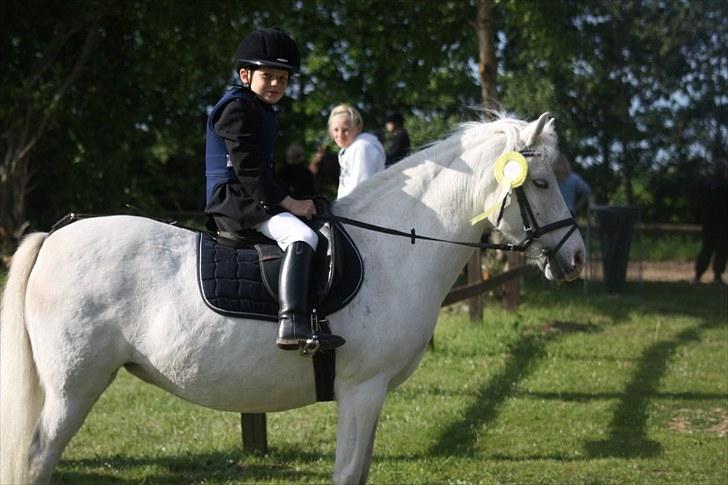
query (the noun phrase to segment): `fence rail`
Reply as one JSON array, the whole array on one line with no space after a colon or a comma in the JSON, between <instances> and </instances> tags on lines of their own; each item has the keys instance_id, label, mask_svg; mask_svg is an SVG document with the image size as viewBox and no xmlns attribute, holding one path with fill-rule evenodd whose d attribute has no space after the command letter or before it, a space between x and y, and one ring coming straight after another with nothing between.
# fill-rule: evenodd
<instances>
[{"instance_id":1,"label":"fence rail","mask_svg":"<svg viewBox=\"0 0 728 485\"><path fill-rule=\"evenodd\" d=\"M642 223L637 225L637 229L646 234L676 234L699 235L701 232L701 226L697 224L685 224L663 223Z\"/></svg>"},{"instance_id":2,"label":"fence rail","mask_svg":"<svg viewBox=\"0 0 728 485\"><path fill-rule=\"evenodd\" d=\"M503 284L527 273L530 268L526 264L495 275L486 280L453 288L444 299L442 306L449 305L468 298L482 294L486 291L491 290L503 285Z\"/></svg>"}]
</instances>

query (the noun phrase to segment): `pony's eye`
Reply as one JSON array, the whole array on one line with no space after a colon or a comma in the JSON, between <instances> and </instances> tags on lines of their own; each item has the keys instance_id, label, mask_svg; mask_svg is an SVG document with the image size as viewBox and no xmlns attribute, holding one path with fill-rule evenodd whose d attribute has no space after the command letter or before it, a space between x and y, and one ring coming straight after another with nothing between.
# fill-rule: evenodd
<instances>
[{"instance_id":1,"label":"pony's eye","mask_svg":"<svg viewBox=\"0 0 728 485\"><path fill-rule=\"evenodd\" d=\"M538 188L545 189L549 187L549 182L543 179L534 179L533 182Z\"/></svg>"}]
</instances>

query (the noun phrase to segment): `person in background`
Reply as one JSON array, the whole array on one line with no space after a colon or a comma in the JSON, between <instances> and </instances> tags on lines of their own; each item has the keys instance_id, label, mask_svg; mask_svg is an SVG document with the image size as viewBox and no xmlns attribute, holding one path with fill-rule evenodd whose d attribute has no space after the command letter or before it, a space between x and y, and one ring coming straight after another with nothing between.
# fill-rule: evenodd
<instances>
[{"instance_id":1,"label":"person in background","mask_svg":"<svg viewBox=\"0 0 728 485\"><path fill-rule=\"evenodd\" d=\"M728 257L728 162L724 160L716 160L713 167L713 176L706 181L700 193L699 208L699 219L702 226L702 245L695 262L695 273L692 283L699 283L703 274L708 269L712 255L713 282L718 283L726 283L721 277L726 267L726 261Z\"/></svg>"},{"instance_id":2,"label":"person in background","mask_svg":"<svg viewBox=\"0 0 728 485\"><path fill-rule=\"evenodd\" d=\"M313 176L315 193L330 199L335 197L339 179L340 169L337 155L329 150L326 145L322 145L311 157L309 161L308 170Z\"/></svg>"},{"instance_id":3,"label":"person in background","mask_svg":"<svg viewBox=\"0 0 728 485\"><path fill-rule=\"evenodd\" d=\"M308 169L305 159L305 153L303 147L297 143L293 143L288 148L286 152L286 164L279 169L277 173L279 179L287 188L290 195L297 199L309 198L315 195L314 178L313 174Z\"/></svg>"},{"instance_id":4,"label":"person in background","mask_svg":"<svg viewBox=\"0 0 728 485\"><path fill-rule=\"evenodd\" d=\"M386 162L387 167L399 161L410 154L410 141L408 133L404 126L404 120L402 114L395 112L387 115L385 119L385 126L388 136L385 144Z\"/></svg>"},{"instance_id":5,"label":"person in background","mask_svg":"<svg viewBox=\"0 0 728 485\"><path fill-rule=\"evenodd\" d=\"M344 197L351 193L358 184L380 171L384 170L385 164L385 154L384 149L379 141L374 135L362 132L363 128L363 120L358 110L349 104L342 104L337 106L331 111L328 121L328 130L331 137L340 149L338 156L340 168L339 184L337 192L337 200Z\"/></svg>"},{"instance_id":6,"label":"person in background","mask_svg":"<svg viewBox=\"0 0 728 485\"><path fill-rule=\"evenodd\" d=\"M555 176L556 176L561 193L567 206L573 215L581 212L589 203L591 196L591 190L588 184L577 174L572 171L569 160L561 153L553 167Z\"/></svg>"},{"instance_id":7,"label":"person in background","mask_svg":"<svg viewBox=\"0 0 728 485\"><path fill-rule=\"evenodd\" d=\"M283 350L296 350L313 337L309 316L308 298L310 267L318 241L316 233L298 217L310 219L317 213L313 201L293 198L275 178L273 156L277 129L276 116L273 106L284 96L291 75L300 70L300 56L296 42L287 34L275 28L252 31L240 43L235 56L236 84L224 94L210 112L207 123L206 142L206 213L209 219L208 226L223 238L240 241L245 240L247 231L253 229L276 241L284 253L279 279L279 329L276 345ZM321 348L333 348L344 343L343 338L333 335L323 335L319 340Z\"/></svg>"}]
</instances>

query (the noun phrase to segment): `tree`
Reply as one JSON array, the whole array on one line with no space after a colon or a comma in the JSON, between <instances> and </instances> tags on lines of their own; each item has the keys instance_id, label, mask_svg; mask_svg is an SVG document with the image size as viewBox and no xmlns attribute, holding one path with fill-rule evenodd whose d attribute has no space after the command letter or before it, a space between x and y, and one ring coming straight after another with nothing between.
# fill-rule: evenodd
<instances>
[{"instance_id":1,"label":"tree","mask_svg":"<svg viewBox=\"0 0 728 485\"><path fill-rule=\"evenodd\" d=\"M4 58L11 60L4 76L0 106L3 123L0 141L2 156L0 163L0 240L10 235L16 236L28 224L25 220L26 196L31 175L30 154L53 124L70 90L81 75L96 44L99 34L100 11L93 5L80 16L70 16L58 11L33 12L27 10L37 5L24 5L21 15L29 17L40 24L39 35L24 37L13 35L3 44ZM13 14L19 14L22 8L12 8L3 16L7 32L13 32L8 27L22 20ZM75 50L73 58L59 68L57 61L67 55L71 49ZM15 55L7 55L10 49Z\"/></svg>"},{"instance_id":2,"label":"tree","mask_svg":"<svg viewBox=\"0 0 728 485\"><path fill-rule=\"evenodd\" d=\"M39 6L12 2L3 18L7 40L2 45L4 59L9 59L9 68L3 75L0 110L2 141L0 236L7 238L25 227L26 209L31 211L33 223L46 227L66 212L118 212L128 203L148 211L200 205L203 175L200 169L206 107L220 95L230 70L229 58L246 27L247 18L237 16L234 2L218 5L214 13L201 15L196 4L139 3L133 8L106 0L87 2L65 2Z\"/></svg>"},{"instance_id":3,"label":"tree","mask_svg":"<svg viewBox=\"0 0 728 485\"><path fill-rule=\"evenodd\" d=\"M475 27L478 40L478 47L479 59L478 68L482 99L485 107L495 108L497 101L497 65L495 39L496 35L496 30L493 17L493 5L492 0L478 0Z\"/></svg>"},{"instance_id":4,"label":"tree","mask_svg":"<svg viewBox=\"0 0 728 485\"><path fill-rule=\"evenodd\" d=\"M689 205L679 189L700 173L694 161L725 155L726 138L727 8L724 3L654 0L613 2L569 0L483 0L397 3L375 0L364 4L342 0L319 2L280 1L262 5L252 11L231 0L217 2L213 11L191 2L137 2L132 5L103 0L57 2L40 6L12 0L2 3L0 26L5 34L0 50L7 62L0 81L0 237L9 238L28 220L44 229L66 212L119 212L127 202L151 214L202 208L204 193L203 153L206 110L218 99L230 77L230 57L242 36L254 27L279 26L293 34L301 48L305 65L300 76L294 76L289 98L280 104L279 159L292 141L303 143L310 152L328 140L325 124L329 109L339 102L352 102L364 112L366 130L379 132L386 110L400 110L423 137L440 134L436 127L482 116L477 107L498 98L502 107L531 119L548 110L557 117L562 148L595 183L598 201L642 204L648 219L685 218Z\"/></svg>"},{"instance_id":5,"label":"tree","mask_svg":"<svg viewBox=\"0 0 728 485\"><path fill-rule=\"evenodd\" d=\"M598 200L642 205L648 219L670 220L675 217L686 219L685 204L678 191L662 195L657 205L653 197L654 179L683 174L692 177L691 151L708 151L706 158L719 156L719 147L726 144L726 98L718 93L725 92L727 67L723 50L726 43L726 6L718 2L661 1L583 2L555 0L537 16L539 1L525 1L503 3L506 44L504 48L504 103L528 112L552 109L559 120L563 151L585 163L589 177L600 182L594 188ZM667 166L680 167L676 170L663 170Z\"/></svg>"}]
</instances>

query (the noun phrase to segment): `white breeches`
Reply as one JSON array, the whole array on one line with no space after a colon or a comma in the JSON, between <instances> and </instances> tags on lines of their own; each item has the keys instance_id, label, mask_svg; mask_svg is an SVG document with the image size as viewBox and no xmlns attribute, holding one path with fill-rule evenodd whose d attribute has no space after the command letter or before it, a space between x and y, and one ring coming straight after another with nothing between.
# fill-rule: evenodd
<instances>
[{"instance_id":1,"label":"white breeches","mask_svg":"<svg viewBox=\"0 0 728 485\"><path fill-rule=\"evenodd\" d=\"M297 241L302 241L308 244L312 249L316 250L318 242L318 237L312 229L294 215L288 212L283 212L273 216L268 220L262 223L255 228L266 236L276 241L281 249L285 251L290 244Z\"/></svg>"}]
</instances>

